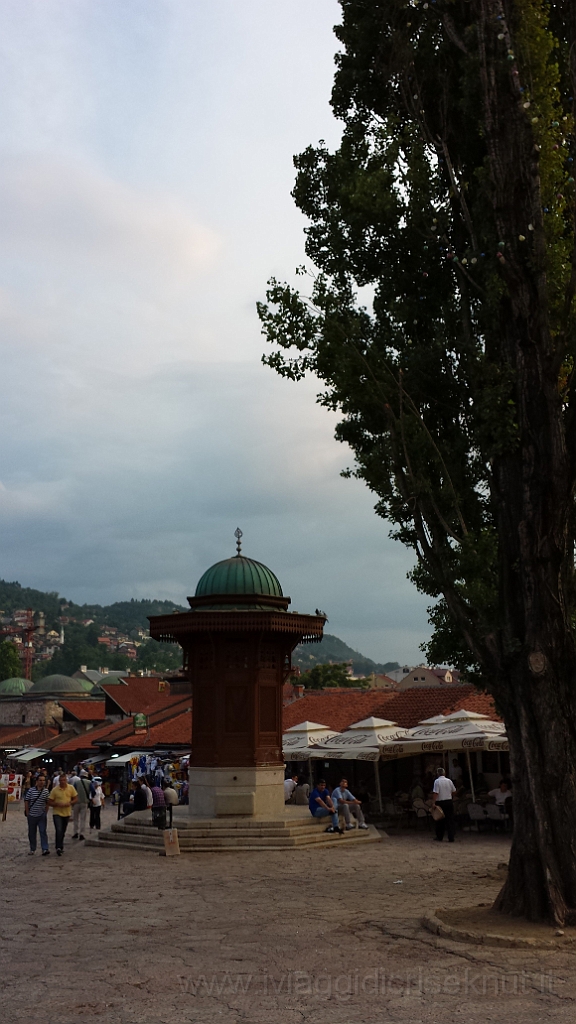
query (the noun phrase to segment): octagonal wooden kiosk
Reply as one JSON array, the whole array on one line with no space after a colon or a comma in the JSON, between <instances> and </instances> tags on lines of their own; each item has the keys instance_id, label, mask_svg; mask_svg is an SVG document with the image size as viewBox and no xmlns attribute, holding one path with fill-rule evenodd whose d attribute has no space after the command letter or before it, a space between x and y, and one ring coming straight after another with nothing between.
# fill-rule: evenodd
<instances>
[{"instance_id":1,"label":"octagonal wooden kiosk","mask_svg":"<svg viewBox=\"0 0 576 1024\"><path fill-rule=\"evenodd\" d=\"M321 641L326 617L322 614L309 615L287 611L291 599L284 596L278 579L265 565L242 556L238 540L238 554L211 567L199 581L194 598L189 598L190 612L150 617L150 637L165 642L176 642L183 647L185 668L193 685L193 711L192 750L189 773L190 815L202 818L229 816L276 818L284 813L282 735L282 687L290 671L292 650L300 643Z\"/></svg>"}]
</instances>

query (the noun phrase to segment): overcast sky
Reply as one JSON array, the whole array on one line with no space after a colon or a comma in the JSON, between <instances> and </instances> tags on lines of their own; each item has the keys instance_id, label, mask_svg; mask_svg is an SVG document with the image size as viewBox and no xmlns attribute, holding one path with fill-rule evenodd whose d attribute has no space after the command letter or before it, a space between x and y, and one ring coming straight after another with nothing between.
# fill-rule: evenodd
<instances>
[{"instance_id":1,"label":"overcast sky","mask_svg":"<svg viewBox=\"0 0 576 1024\"><path fill-rule=\"evenodd\" d=\"M303 260L303 221L290 196L294 173L291 156L321 138L336 146L340 132L329 107L339 5L328 0L0 0L0 361L0 577L82 601L109 602L134 596L185 600L208 565L233 554L236 525L244 530L244 553L271 566L298 611L327 610L330 631L375 660L422 661L418 646L429 634L424 600L405 579L411 556L388 538L388 525L373 514L374 499L362 484L338 475L351 461L348 450L333 440L334 416L315 405L315 383L288 384L260 363L265 344L254 308L272 274L288 279Z\"/></svg>"}]
</instances>

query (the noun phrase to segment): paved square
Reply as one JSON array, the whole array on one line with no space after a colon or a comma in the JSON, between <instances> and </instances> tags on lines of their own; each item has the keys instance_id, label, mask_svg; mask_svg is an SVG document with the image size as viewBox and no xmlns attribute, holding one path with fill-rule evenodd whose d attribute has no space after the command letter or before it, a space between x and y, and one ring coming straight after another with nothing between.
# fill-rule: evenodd
<instances>
[{"instance_id":1,"label":"paved square","mask_svg":"<svg viewBox=\"0 0 576 1024\"><path fill-rule=\"evenodd\" d=\"M407 1024L482 1024L488 1021L524 1024L546 1021L572 1023L576 1015L576 953L473 947L437 938L420 928L421 913L441 905L468 906L492 900L500 884L491 874L508 855L508 837L459 833L456 844L433 844L430 832L393 834L381 844L338 851L338 836L333 849L187 855L168 859L153 854L91 848L67 838L64 858L28 856L23 809L11 804L7 821L0 826L1 927L2 931L1 1018L4 1024L214 1024L302 1024L378 1024L397 1021ZM104 824L109 826L116 812L106 808Z\"/></svg>"}]
</instances>

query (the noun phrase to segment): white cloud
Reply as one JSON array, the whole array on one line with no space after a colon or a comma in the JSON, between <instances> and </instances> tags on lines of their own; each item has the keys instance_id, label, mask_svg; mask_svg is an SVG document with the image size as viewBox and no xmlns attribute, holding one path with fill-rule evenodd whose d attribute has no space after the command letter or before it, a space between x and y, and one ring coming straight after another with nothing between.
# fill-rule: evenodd
<instances>
[{"instance_id":1,"label":"white cloud","mask_svg":"<svg viewBox=\"0 0 576 1024\"><path fill-rule=\"evenodd\" d=\"M199 223L189 208L172 196L158 194L115 180L85 163L56 161L39 155L4 158L0 167L0 234L2 249L48 276L58 271L74 276L92 274L119 275L133 281L145 279L157 282L159 287L181 288L214 263L222 241L212 229Z\"/></svg>"},{"instance_id":2,"label":"white cloud","mask_svg":"<svg viewBox=\"0 0 576 1024\"><path fill-rule=\"evenodd\" d=\"M0 576L86 601L157 595L183 601L207 566L234 550L233 529L242 526L247 552L276 570L298 609L327 607L331 630L375 659L420 659L416 644L427 632L422 600L404 578L411 556L387 539L387 526L373 515L373 498L359 481L342 481L338 471L351 461L344 447L333 442L334 416L315 405L315 383L288 384L260 365L263 342L254 308L269 275L288 276L303 257L303 221L291 202L292 155L320 136L333 141L340 131L328 108L335 44L330 28L341 10L335 0L252 0L248 6L229 0L182 4L179 0L100 0L99 4L58 0L7 3L0 52L0 432L5 442L0 452Z\"/></svg>"}]
</instances>

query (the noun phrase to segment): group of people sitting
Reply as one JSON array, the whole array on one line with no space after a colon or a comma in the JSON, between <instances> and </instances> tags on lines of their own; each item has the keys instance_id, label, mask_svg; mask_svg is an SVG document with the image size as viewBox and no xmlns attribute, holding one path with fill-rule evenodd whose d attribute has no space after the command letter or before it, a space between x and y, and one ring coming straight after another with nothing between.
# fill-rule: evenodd
<instances>
[{"instance_id":1,"label":"group of people sitting","mask_svg":"<svg viewBox=\"0 0 576 1024\"><path fill-rule=\"evenodd\" d=\"M169 817L169 825L172 826L172 808L179 802L177 793L169 779L163 779L159 785L159 779L152 779L145 776L141 776L133 781L130 789L121 796L122 813L118 817L125 817L136 811L151 811L153 823L160 829L165 829L167 824L167 814Z\"/></svg>"},{"instance_id":2,"label":"group of people sitting","mask_svg":"<svg viewBox=\"0 0 576 1024\"><path fill-rule=\"evenodd\" d=\"M284 791L285 803L293 803L299 805L308 804L310 812L314 818L323 818L330 817L331 823L325 831L329 833L338 834L355 829L352 819L353 816L359 829L367 829L360 800L355 797L348 788L348 782L346 778L341 779L339 785L330 792L324 779L320 779L312 790L302 777L295 774L290 778L286 779L284 783ZM340 828L339 817L340 813L344 816L345 829Z\"/></svg>"}]
</instances>

